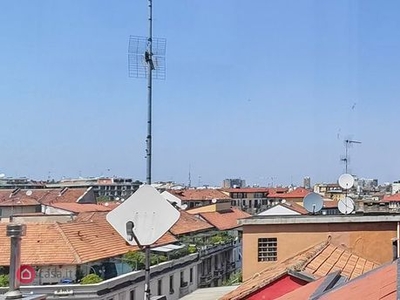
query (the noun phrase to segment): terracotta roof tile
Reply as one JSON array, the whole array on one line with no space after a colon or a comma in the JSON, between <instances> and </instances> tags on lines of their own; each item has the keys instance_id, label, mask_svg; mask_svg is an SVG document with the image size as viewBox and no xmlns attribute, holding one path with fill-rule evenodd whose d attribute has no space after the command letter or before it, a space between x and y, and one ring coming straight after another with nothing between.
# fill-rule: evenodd
<instances>
[{"instance_id":1,"label":"terracotta roof tile","mask_svg":"<svg viewBox=\"0 0 400 300\"><path fill-rule=\"evenodd\" d=\"M32 203L24 205L28 205L56 203L72 203L77 202L78 199L87 192L87 188L65 188L63 189L38 189L26 190L16 189L14 190L10 189L0 190L0 203L11 203L8 201L13 201L15 202L19 201L22 203Z\"/></svg>"},{"instance_id":2,"label":"terracotta roof tile","mask_svg":"<svg viewBox=\"0 0 400 300\"><path fill-rule=\"evenodd\" d=\"M251 215L239 209L235 208L230 209L225 211L209 212L199 213L199 215L209 223L214 226L220 230L226 230L233 229L239 227L237 220L240 219L250 217Z\"/></svg>"},{"instance_id":3,"label":"terracotta roof tile","mask_svg":"<svg viewBox=\"0 0 400 300\"><path fill-rule=\"evenodd\" d=\"M389 195L385 195L381 201L382 202L400 202L400 193L395 193L397 194Z\"/></svg>"},{"instance_id":4,"label":"terracotta roof tile","mask_svg":"<svg viewBox=\"0 0 400 300\"><path fill-rule=\"evenodd\" d=\"M105 219L98 218L96 221L64 223L48 223L44 224L30 223L27 226L27 234L22 238L21 249L21 261L23 264L36 265L64 265L79 264L122 255L130 250L137 250L139 247L127 245L125 241L113 228ZM0 235L0 265L4 266L9 265L10 245L10 239L4 235ZM172 243L178 241L169 233L167 233L152 246L157 246ZM6 224L0 223L0 232L6 232Z\"/></svg>"},{"instance_id":5,"label":"terracotta roof tile","mask_svg":"<svg viewBox=\"0 0 400 300\"><path fill-rule=\"evenodd\" d=\"M99 211L107 212L112 210L110 207L96 204L92 204L88 203L87 204L75 203L51 203L53 204L49 204L49 206L69 211L74 213L89 212L95 212Z\"/></svg>"},{"instance_id":6,"label":"terracotta roof tile","mask_svg":"<svg viewBox=\"0 0 400 300\"><path fill-rule=\"evenodd\" d=\"M174 224L170 230L170 232L174 234L175 235L180 235L184 234L197 232L207 230L214 228L213 226L206 222L184 211L180 211L180 217L176 223Z\"/></svg>"},{"instance_id":7,"label":"terracotta roof tile","mask_svg":"<svg viewBox=\"0 0 400 300\"><path fill-rule=\"evenodd\" d=\"M225 295L219 300L233 300L246 299L247 296L265 287L281 276L287 273L288 270L302 271L317 278L321 278L335 271L348 267L348 262L350 261L353 269L357 266L359 271L363 273L369 271L364 267L368 262L370 267L375 268L379 266L376 264L357 257L344 248L336 246L328 242L324 242L309 248L291 258L268 268L259 273L252 278L244 282L235 290ZM310 283L303 287L299 288L301 294L294 294L296 290L279 299L307 299L319 285L322 281ZM357 273L352 273L350 278L354 278ZM353 256L353 259L348 259Z\"/></svg>"},{"instance_id":8,"label":"terracotta roof tile","mask_svg":"<svg viewBox=\"0 0 400 300\"><path fill-rule=\"evenodd\" d=\"M268 198L279 198L283 199L300 198L304 198L310 191L301 187L297 187L297 188L291 191L289 191L285 193L270 193L268 196Z\"/></svg>"},{"instance_id":9,"label":"terracotta roof tile","mask_svg":"<svg viewBox=\"0 0 400 300\"><path fill-rule=\"evenodd\" d=\"M184 201L208 201L214 199L221 200L227 200L231 199L230 197L223 192L219 190L215 189L184 189L180 190L168 190L169 193L179 198Z\"/></svg>"}]
</instances>

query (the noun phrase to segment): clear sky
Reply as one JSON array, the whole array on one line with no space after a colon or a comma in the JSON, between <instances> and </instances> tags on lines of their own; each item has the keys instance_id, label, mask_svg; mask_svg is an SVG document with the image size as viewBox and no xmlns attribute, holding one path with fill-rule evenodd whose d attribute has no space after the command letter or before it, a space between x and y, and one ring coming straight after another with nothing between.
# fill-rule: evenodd
<instances>
[{"instance_id":1,"label":"clear sky","mask_svg":"<svg viewBox=\"0 0 400 300\"><path fill-rule=\"evenodd\" d=\"M400 2L396 0L375 1L263 0L244 1L234 0L154 0L154 36L167 38L167 80L154 82L153 125L153 181L166 180L187 183L190 166L192 184L220 185L223 179L241 177L251 184L301 184L303 176L311 176L312 183L335 181L345 169L339 158L344 154L344 139L349 137L363 142L350 149L351 171L360 177L378 178L380 182L398 180L400 167L399 145L400 43ZM38 179L86 176L116 175L145 180L145 145L147 108L146 79L129 79L127 69L127 52L129 35L147 36L147 2L143 0L128 1L80 0L23 0L0 2L0 95L1 99L0 172L10 176L25 176Z\"/></svg>"}]
</instances>

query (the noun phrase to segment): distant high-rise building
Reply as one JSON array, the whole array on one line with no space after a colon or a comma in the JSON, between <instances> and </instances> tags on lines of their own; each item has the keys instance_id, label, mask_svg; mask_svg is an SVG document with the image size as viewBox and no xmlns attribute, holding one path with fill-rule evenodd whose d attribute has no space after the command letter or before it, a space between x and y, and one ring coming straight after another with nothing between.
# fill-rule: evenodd
<instances>
[{"instance_id":1,"label":"distant high-rise building","mask_svg":"<svg viewBox=\"0 0 400 300\"><path fill-rule=\"evenodd\" d=\"M310 177L306 176L305 178L304 176L303 183L303 187L306 189L311 189L311 181Z\"/></svg>"},{"instance_id":2,"label":"distant high-rise building","mask_svg":"<svg viewBox=\"0 0 400 300\"><path fill-rule=\"evenodd\" d=\"M223 188L242 188L246 186L246 184L245 180L239 179L225 179L223 182Z\"/></svg>"}]
</instances>

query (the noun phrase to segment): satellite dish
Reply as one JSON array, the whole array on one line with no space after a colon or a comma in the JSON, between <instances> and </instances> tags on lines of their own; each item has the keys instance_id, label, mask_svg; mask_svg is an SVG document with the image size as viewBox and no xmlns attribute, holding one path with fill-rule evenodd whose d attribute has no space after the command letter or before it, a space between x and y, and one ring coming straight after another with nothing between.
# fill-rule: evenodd
<instances>
[{"instance_id":1,"label":"satellite dish","mask_svg":"<svg viewBox=\"0 0 400 300\"><path fill-rule=\"evenodd\" d=\"M338 206L339 211L343 214L347 214L346 215L351 213L354 211L355 205L354 201L349 197L345 197L345 198L339 201Z\"/></svg>"},{"instance_id":2,"label":"satellite dish","mask_svg":"<svg viewBox=\"0 0 400 300\"><path fill-rule=\"evenodd\" d=\"M30 190L27 190L26 193L27 196L30 196L34 193Z\"/></svg>"},{"instance_id":3,"label":"satellite dish","mask_svg":"<svg viewBox=\"0 0 400 300\"><path fill-rule=\"evenodd\" d=\"M282 199L281 202L282 203L286 203L286 199Z\"/></svg>"},{"instance_id":4,"label":"satellite dish","mask_svg":"<svg viewBox=\"0 0 400 300\"><path fill-rule=\"evenodd\" d=\"M318 212L322 209L323 205L323 200L322 196L316 193L312 192L311 192L304 197L303 202L303 207L309 212L313 214L317 213Z\"/></svg>"},{"instance_id":5,"label":"satellite dish","mask_svg":"<svg viewBox=\"0 0 400 300\"><path fill-rule=\"evenodd\" d=\"M339 177L338 182L340 186L340 187L346 190L347 190L353 187L354 183L354 177L352 175L348 174L343 174Z\"/></svg>"},{"instance_id":6,"label":"satellite dish","mask_svg":"<svg viewBox=\"0 0 400 300\"><path fill-rule=\"evenodd\" d=\"M213 198L215 199L213 199L210 201L214 204L217 203L217 199Z\"/></svg>"},{"instance_id":7,"label":"satellite dish","mask_svg":"<svg viewBox=\"0 0 400 300\"><path fill-rule=\"evenodd\" d=\"M187 204L183 204L181 207L182 210L186 210L188 206Z\"/></svg>"}]
</instances>

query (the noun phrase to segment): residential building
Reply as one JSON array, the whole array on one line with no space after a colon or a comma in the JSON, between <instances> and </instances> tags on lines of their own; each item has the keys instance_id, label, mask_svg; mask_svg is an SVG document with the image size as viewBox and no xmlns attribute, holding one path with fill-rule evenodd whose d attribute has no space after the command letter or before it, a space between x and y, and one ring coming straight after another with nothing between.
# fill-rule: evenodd
<instances>
[{"instance_id":1,"label":"residential building","mask_svg":"<svg viewBox=\"0 0 400 300\"><path fill-rule=\"evenodd\" d=\"M176 201L179 207L184 207L188 209L196 207L209 205L218 202L229 202L230 204L231 199L228 195L217 189L200 189L193 188L189 189L167 190L162 195L168 200L172 203Z\"/></svg>"},{"instance_id":2,"label":"residential building","mask_svg":"<svg viewBox=\"0 0 400 300\"><path fill-rule=\"evenodd\" d=\"M234 179L224 179L223 183L223 187L224 189L237 188L242 188L246 187L246 181L242 179L238 178Z\"/></svg>"},{"instance_id":3,"label":"residential building","mask_svg":"<svg viewBox=\"0 0 400 300\"><path fill-rule=\"evenodd\" d=\"M224 189L223 192L227 194L232 200L231 205L234 207L238 207L243 210L251 214L255 214L265 210L275 204L281 202L276 199L270 199L269 196L271 194L282 194L287 192L288 188L251 188L238 188Z\"/></svg>"},{"instance_id":4,"label":"residential building","mask_svg":"<svg viewBox=\"0 0 400 300\"><path fill-rule=\"evenodd\" d=\"M91 178L81 178L63 179L58 182L47 183L46 186L48 188L66 188L64 187L73 188L93 188L93 191L96 198L100 197L111 200L117 200L126 199L136 191L142 184L142 182L128 178L114 177L95 177Z\"/></svg>"},{"instance_id":5,"label":"residential building","mask_svg":"<svg viewBox=\"0 0 400 300\"><path fill-rule=\"evenodd\" d=\"M138 246L130 246L105 219L109 207L89 203L69 202L52 202L47 197L45 202L58 214L43 215L26 215L12 216L11 220L28 222L26 235L22 240L22 253L21 262L36 267L37 277L34 286L22 287L23 292L63 296L64 300L75 299L130 299L143 296L144 286L144 272L139 261L128 263L124 255L129 251L139 252ZM180 211L180 218L164 236L152 246L151 253L156 256L158 263L151 268L151 289L153 295L165 295L168 300L178 299L202 286L219 286L234 273L240 270L241 239L237 233L237 219L244 215L226 211L228 217L222 218L224 224L213 225L197 214ZM8 237L4 236L0 238L0 263L4 272L8 272L10 242ZM105 280L101 284L83 286L79 284L80 277L94 272ZM67 189L61 197L65 200L66 192L79 189ZM225 202L216 202L220 206ZM68 281L68 285L61 284Z\"/></svg>"},{"instance_id":6,"label":"residential building","mask_svg":"<svg viewBox=\"0 0 400 300\"><path fill-rule=\"evenodd\" d=\"M379 264L365 259L353 253L348 249L339 245L335 245L328 241L312 246L281 262L269 267L255 274L232 291L223 296L218 300L242 300L275 299L287 294L298 289L303 286L308 285L317 280L340 270L343 277L341 283L345 281L351 280L373 269L379 267ZM295 298L298 299L306 299L304 298Z\"/></svg>"},{"instance_id":7,"label":"residential building","mask_svg":"<svg viewBox=\"0 0 400 300\"><path fill-rule=\"evenodd\" d=\"M392 260L393 255L393 239L397 238L398 222L400 222L400 215L368 215L364 216L354 215L325 216L319 215L297 216L270 217L262 216L255 216L239 220L239 224L243 229L243 275L244 281L268 267L285 260L306 248L329 239L336 244L341 244L366 259L379 263L385 263ZM398 247L396 242L394 246Z\"/></svg>"}]
</instances>

